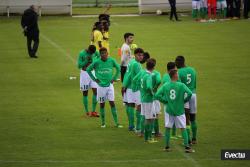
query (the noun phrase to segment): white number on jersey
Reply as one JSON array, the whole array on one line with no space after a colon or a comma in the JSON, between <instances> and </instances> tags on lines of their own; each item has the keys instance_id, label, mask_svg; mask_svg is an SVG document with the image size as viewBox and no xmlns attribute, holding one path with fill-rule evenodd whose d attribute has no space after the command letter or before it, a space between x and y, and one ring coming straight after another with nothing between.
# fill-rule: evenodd
<instances>
[{"instance_id":1,"label":"white number on jersey","mask_svg":"<svg viewBox=\"0 0 250 167\"><path fill-rule=\"evenodd\" d=\"M187 80L186 84L190 84L192 80L191 79L191 74L187 74Z\"/></svg>"},{"instance_id":2,"label":"white number on jersey","mask_svg":"<svg viewBox=\"0 0 250 167\"><path fill-rule=\"evenodd\" d=\"M143 88L143 78L141 78L141 88Z\"/></svg>"},{"instance_id":3,"label":"white number on jersey","mask_svg":"<svg viewBox=\"0 0 250 167\"><path fill-rule=\"evenodd\" d=\"M170 98L171 100L175 100L176 96L176 93L174 89L171 89L170 92Z\"/></svg>"}]
</instances>

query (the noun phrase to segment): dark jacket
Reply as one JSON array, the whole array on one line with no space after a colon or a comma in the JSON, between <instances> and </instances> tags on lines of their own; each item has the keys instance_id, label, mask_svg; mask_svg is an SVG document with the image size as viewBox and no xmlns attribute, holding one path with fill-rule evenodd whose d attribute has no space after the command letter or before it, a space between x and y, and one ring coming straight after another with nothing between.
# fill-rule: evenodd
<instances>
[{"instance_id":1,"label":"dark jacket","mask_svg":"<svg viewBox=\"0 0 250 167\"><path fill-rule=\"evenodd\" d=\"M22 14L21 25L23 28L27 26L27 30L28 34L30 32L39 32L38 23L38 17L37 13L32 9L30 8L25 10L23 16Z\"/></svg>"}]
</instances>

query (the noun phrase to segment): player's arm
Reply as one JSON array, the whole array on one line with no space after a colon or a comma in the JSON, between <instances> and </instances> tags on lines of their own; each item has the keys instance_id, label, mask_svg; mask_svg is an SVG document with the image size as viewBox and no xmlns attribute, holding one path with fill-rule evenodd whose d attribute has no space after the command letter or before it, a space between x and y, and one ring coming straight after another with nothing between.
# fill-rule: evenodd
<instances>
[{"instance_id":1,"label":"player's arm","mask_svg":"<svg viewBox=\"0 0 250 167\"><path fill-rule=\"evenodd\" d=\"M78 68L80 69L84 68L88 63L88 61L83 55L82 56L80 52L78 59Z\"/></svg>"},{"instance_id":2,"label":"player's arm","mask_svg":"<svg viewBox=\"0 0 250 167\"><path fill-rule=\"evenodd\" d=\"M132 89L135 89L138 84L139 84L142 77L142 75L143 71L141 70L132 80Z\"/></svg>"},{"instance_id":3,"label":"player's arm","mask_svg":"<svg viewBox=\"0 0 250 167\"><path fill-rule=\"evenodd\" d=\"M115 62L117 61L113 60L113 65L116 70L116 72L113 78L113 81L116 81L118 78L120 74L120 66Z\"/></svg>"},{"instance_id":4,"label":"player's arm","mask_svg":"<svg viewBox=\"0 0 250 167\"><path fill-rule=\"evenodd\" d=\"M92 62L94 63L90 64L90 66L88 66L88 68L86 70L89 75L90 76L92 80L96 81L98 79L96 78L95 78L91 71L95 69L95 66L96 62Z\"/></svg>"},{"instance_id":5,"label":"player's arm","mask_svg":"<svg viewBox=\"0 0 250 167\"><path fill-rule=\"evenodd\" d=\"M155 93L161 83L161 77L160 73L157 73L156 78L156 83L154 87L154 91Z\"/></svg>"},{"instance_id":6,"label":"player's arm","mask_svg":"<svg viewBox=\"0 0 250 167\"><path fill-rule=\"evenodd\" d=\"M192 91L184 84L183 83L184 93L185 91L184 102L185 102L189 101L192 95Z\"/></svg>"},{"instance_id":7,"label":"player's arm","mask_svg":"<svg viewBox=\"0 0 250 167\"><path fill-rule=\"evenodd\" d=\"M155 96L156 99L165 104L168 102L166 98L165 99L164 90L164 85L160 87L156 93Z\"/></svg>"}]
</instances>

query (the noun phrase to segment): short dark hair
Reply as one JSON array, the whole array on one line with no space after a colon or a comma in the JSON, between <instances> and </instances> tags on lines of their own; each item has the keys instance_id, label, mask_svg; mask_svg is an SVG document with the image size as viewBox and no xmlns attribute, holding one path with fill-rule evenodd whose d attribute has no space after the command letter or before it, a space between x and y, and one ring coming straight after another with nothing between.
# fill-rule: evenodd
<instances>
[{"instance_id":1,"label":"short dark hair","mask_svg":"<svg viewBox=\"0 0 250 167\"><path fill-rule=\"evenodd\" d=\"M143 59L140 63L143 64L150 58L150 54L148 52L144 52Z\"/></svg>"},{"instance_id":2,"label":"short dark hair","mask_svg":"<svg viewBox=\"0 0 250 167\"><path fill-rule=\"evenodd\" d=\"M167 70L169 71L175 68L176 65L175 62L168 62L167 65Z\"/></svg>"},{"instance_id":3,"label":"short dark hair","mask_svg":"<svg viewBox=\"0 0 250 167\"><path fill-rule=\"evenodd\" d=\"M178 74L177 73L177 70L173 69L174 70L170 70L169 75L171 79L175 76L174 75Z\"/></svg>"},{"instance_id":4,"label":"short dark hair","mask_svg":"<svg viewBox=\"0 0 250 167\"><path fill-rule=\"evenodd\" d=\"M175 61L177 68L180 68L184 66L185 64L185 60L184 56L179 55L179 56L176 57Z\"/></svg>"},{"instance_id":5,"label":"short dark hair","mask_svg":"<svg viewBox=\"0 0 250 167\"><path fill-rule=\"evenodd\" d=\"M150 59L148 59L146 64L146 68L149 70L151 70L155 67L156 63L156 60L152 58Z\"/></svg>"},{"instance_id":6,"label":"short dark hair","mask_svg":"<svg viewBox=\"0 0 250 167\"><path fill-rule=\"evenodd\" d=\"M100 53L104 51L108 52L107 51L107 48L103 47L99 49L99 51Z\"/></svg>"},{"instance_id":7,"label":"short dark hair","mask_svg":"<svg viewBox=\"0 0 250 167\"><path fill-rule=\"evenodd\" d=\"M134 36L134 34L132 33L125 33L124 36L124 40L125 40L130 36Z\"/></svg>"},{"instance_id":8,"label":"short dark hair","mask_svg":"<svg viewBox=\"0 0 250 167\"><path fill-rule=\"evenodd\" d=\"M95 53L96 51L96 46L94 45L89 45L88 50L89 53Z\"/></svg>"},{"instance_id":9,"label":"short dark hair","mask_svg":"<svg viewBox=\"0 0 250 167\"><path fill-rule=\"evenodd\" d=\"M141 48L137 48L136 50L135 48L134 54L143 53L144 53L144 50Z\"/></svg>"}]
</instances>

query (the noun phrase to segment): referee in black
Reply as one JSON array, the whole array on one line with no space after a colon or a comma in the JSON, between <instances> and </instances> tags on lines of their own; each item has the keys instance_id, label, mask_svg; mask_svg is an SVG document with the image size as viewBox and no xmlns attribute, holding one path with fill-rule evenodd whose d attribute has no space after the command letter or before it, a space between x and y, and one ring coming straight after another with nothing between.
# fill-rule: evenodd
<instances>
[{"instance_id":1,"label":"referee in black","mask_svg":"<svg viewBox=\"0 0 250 167\"><path fill-rule=\"evenodd\" d=\"M29 56L32 58L38 58L36 55L37 49L38 51L39 41L39 35L38 20L38 16L35 10L35 6L33 5L29 7L31 8L26 9L23 14L22 17L21 21L21 25L23 29L24 34L27 38L27 45ZM33 47L32 44L32 40L33 42Z\"/></svg>"},{"instance_id":2,"label":"referee in black","mask_svg":"<svg viewBox=\"0 0 250 167\"><path fill-rule=\"evenodd\" d=\"M170 8L171 6L170 20L173 21L173 16L174 16L176 21L182 21L180 20L179 20L176 12L176 0L169 0Z\"/></svg>"}]
</instances>

